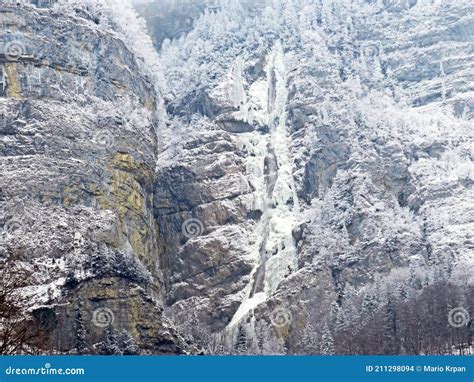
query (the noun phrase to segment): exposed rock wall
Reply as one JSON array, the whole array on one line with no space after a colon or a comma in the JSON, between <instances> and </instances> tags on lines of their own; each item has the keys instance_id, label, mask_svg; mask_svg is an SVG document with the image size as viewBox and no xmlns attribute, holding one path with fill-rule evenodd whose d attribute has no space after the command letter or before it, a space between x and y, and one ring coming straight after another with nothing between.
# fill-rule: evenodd
<instances>
[{"instance_id":1,"label":"exposed rock wall","mask_svg":"<svg viewBox=\"0 0 474 382\"><path fill-rule=\"evenodd\" d=\"M322 353L325 339L341 327L359 327L374 310L389 306L388 295L399 293L414 301L436 280L450 280L466 290L472 287L472 159L473 74L472 61L474 26L470 1L327 1L191 2L155 2L142 7L160 57L133 54L129 39L139 29L120 32L120 25L107 22L100 6L95 12L71 2L66 15L45 2L44 8L6 3L0 5L2 32L0 44L0 158L1 256L18 255L35 280L20 292L31 297L30 311L50 336L50 351L91 353L100 352L179 354L195 351L197 345L207 345L210 352L253 353ZM185 342L178 332L192 335Z\"/></svg>"},{"instance_id":2,"label":"exposed rock wall","mask_svg":"<svg viewBox=\"0 0 474 382\"><path fill-rule=\"evenodd\" d=\"M228 4L203 15L186 35L161 48L170 94L167 106L169 121L169 140L160 156L157 173L155 213L160 229L168 309L177 322L184 324L192 311L203 332L224 333L236 343L243 329L251 342L260 336L279 340L263 352L306 352L301 341L310 322L318 338L326 325L333 325L339 315L355 321L363 298L407 284L410 272L430 280L440 271L462 285L473 281L467 269L472 269L472 215L469 211L472 197L472 69L471 60L473 28L472 6L466 2L330 2L269 2L267 7L246 8L243 2ZM181 230L188 219L200 219L198 232L190 237Z\"/></svg>"},{"instance_id":3,"label":"exposed rock wall","mask_svg":"<svg viewBox=\"0 0 474 382\"><path fill-rule=\"evenodd\" d=\"M35 284L21 293L31 293L34 304L30 309L39 315L51 334L53 349L62 352L76 351L79 338L86 331L84 352L101 352L99 343L105 339L105 328L108 319L115 330L127 330L144 353L183 353L186 347L162 316L163 281L159 267L158 229L153 214L153 188L157 144L156 140L155 99L154 87L139 70L134 56L117 34L112 32L86 13L65 15L52 9L0 4L0 17L9 25L2 32L3 53L0 62L3 73L3 96L0 100L1 112L1 176L0 183L2 219L4 227L0 249L2 254L20 253L25 264L34 270Z\"/></svg>"}]
</instances>

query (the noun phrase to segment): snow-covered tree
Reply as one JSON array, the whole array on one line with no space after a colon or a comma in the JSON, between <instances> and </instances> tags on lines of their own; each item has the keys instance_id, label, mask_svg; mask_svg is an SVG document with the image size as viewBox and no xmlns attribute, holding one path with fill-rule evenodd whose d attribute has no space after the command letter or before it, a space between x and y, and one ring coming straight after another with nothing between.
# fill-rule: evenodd
<instances>
[{"instance_id":1,"label":"snow-covered tree","mask_svg":"<svg viewBox=\"0 0 474 382\"><path fill-rule=\"evenodd\" d=\"M106 328L106 338L101 347L101 351L105 354L110 355L135 355L139 353L139 349L130 333L126 330L117 331L111 327Z\"/></svg>"},{"instance_id":2,"label":"snow-covered tree","mask_svg":"<svg viewBox=\"0 0 474 382\"><path fill-rule=\"evenodd\" d=\"M326 322L323 327L320 344L320 353L323 355L332 355L335 353L333 336Z\"/></svg>"}]
</instances>

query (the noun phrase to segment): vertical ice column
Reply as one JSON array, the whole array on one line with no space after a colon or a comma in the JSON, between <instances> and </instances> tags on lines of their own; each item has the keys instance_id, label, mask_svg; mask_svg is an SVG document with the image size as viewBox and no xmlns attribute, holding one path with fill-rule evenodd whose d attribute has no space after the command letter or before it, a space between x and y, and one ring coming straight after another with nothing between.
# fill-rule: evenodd
<instances>
[{"instance_id":1,"label":"vertical ice column","mask_svg":"<svg viewBox=\"0 0 474 382\"><path fill-rule=\"evenodd\" d=\"M267 58L266 105L264 120L268 127L268 134L258 134L253 146L258 162L257 171L251 175L260 177L259 182L260 187L256 187L255 197L262 210L262 215L256 229L259 240L255 245L254 250L258 261L251 275L251 280L244 291L245 298L228 326L233 327L254 308L266 300L277 288L286 275L296 268L297 260L297 254L292 232L297 222L299 211L299 206L292 173L292 165L290 149L291 143L287 123L287 106L288 94L285 58L281 42L277 42ZM240 80L234 88L242 89ZM242 79L240 75L234 74L234 79Z\"/></svg>"}]
</instances>

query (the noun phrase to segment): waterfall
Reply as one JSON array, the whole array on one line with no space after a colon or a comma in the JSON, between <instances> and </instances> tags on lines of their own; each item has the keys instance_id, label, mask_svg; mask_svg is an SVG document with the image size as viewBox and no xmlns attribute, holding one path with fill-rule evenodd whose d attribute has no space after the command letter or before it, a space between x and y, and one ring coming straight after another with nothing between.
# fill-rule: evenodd
<instances>
[{"instance_id":1,"label":"waterfall","mask_svg":"<svg viewBox=\"0 0 474 382\"><path fill-rule=\"evenodd\" d=\"M297 258L296 249L292 233L298 219L299 205L294 184L290 151L291 143L287 126L286 109L288 95L285 58L281 42L277 42L267 57L266 75L266 91L260 93L263 99L259 103L265 105L262 121L266 124L268 133L264 134L251 132L248 146L253 148L254 157L250 159L249 173L256 183L255 202L263 212L256 229L256 235L259 239L254 246L254 252L256 264L251 274L249 283L244 290L244 299L227 327L231 328L238 324L244 317L260 304L266 301L277 288L283 279L296 268ZM249 106L243 105L244 110L249 110ZM241 83L234 87L242 89ZM234 76L240 80L243 76Z\"/></svg>"}]
</instances>

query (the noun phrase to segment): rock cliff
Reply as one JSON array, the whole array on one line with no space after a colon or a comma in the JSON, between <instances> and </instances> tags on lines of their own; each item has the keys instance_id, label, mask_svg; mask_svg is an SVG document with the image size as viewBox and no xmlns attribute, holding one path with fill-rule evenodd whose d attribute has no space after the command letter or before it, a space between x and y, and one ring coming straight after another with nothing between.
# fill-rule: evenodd
<instances>
[{"instance_id":1,"label":"rock cliff","mask_svg":"<svg viewBox=\"0 0 474 382\"><path fill-rule=\"evenodd\" d=\"M2 38L0 55L1 157L0 199L3 227L0 245L1 257L18 256L22 265L32 271L34 281L20 292L30 297L29 311L48 334L51 352L186 354L203 350L212 353L396 353L448 352L452 343L421 349L412 344L411 319L430 323L429 333L446 332L449 338L471 338L465 326L448 325L448 315L461 308L467 324L473 312L473 112L474 6L468 1L389 0L377 1L211 1L149 2L136 7L146 20L150 38L130 8L119 15L109 1L83 2L71 0L34 5L1 3Z\"/></svg>"},{"instance_id":2,"label":"rock cliff","mask_svg":"<svg viewBox=\"0 0 474 382\"><path fill-rule=\"evenodd\" d=\"M118 34L105 27L91 14L80 8L73 12L64 13L61 9L36 7L31 5L0 4L0 15L3 21L1 68L2 87L1 110L1 141L0 145L2 174L0 187L3 225L1 248L2 257L14 253L34 272L34 285L21 292L31 294L33 304L30 308L51 334L51 347L58 352L72 352L82 342L82 352L101 352L96 347L105 340L107 323L130 334L142 352L161 353L184 353L187 347L163 317L163 282L159 265L158 231L153 212L153 195L156 150L155 90L148 78L140 72L136 58Z\"/></svg>"}]
</instances>

